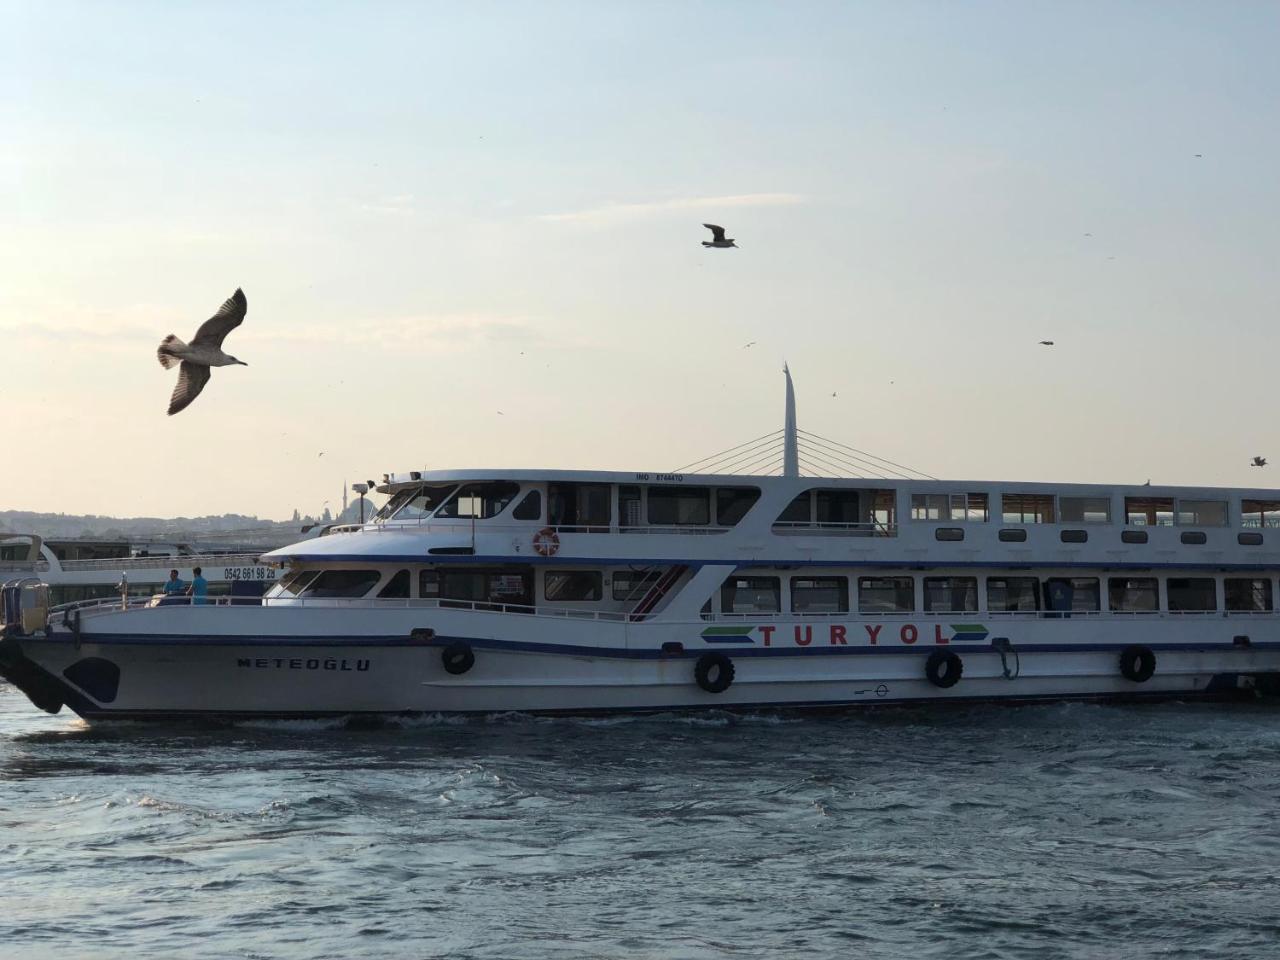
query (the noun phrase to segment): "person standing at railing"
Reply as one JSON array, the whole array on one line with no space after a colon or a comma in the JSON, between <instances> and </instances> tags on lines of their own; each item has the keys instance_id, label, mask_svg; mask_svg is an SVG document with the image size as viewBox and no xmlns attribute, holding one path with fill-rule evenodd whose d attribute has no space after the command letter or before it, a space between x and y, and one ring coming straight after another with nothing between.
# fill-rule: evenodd
<instances>
[{"instance_id":1,"label":"person standing at railing","mask_svg":"<svg viewBox=\"0 0 1280 960\"><path fill-rule=\"evenodd\" d=\"M208 586L207 581L202 575L202 569L198 567L193 568L193 578L190 585L187 589L187 593L192 597L192 605L206 605Z\"/></svg>"},{"instance_id":2,"label":"person standing at railing","mask_svg":"<svg viewBox=\"0 0 1280 960\"><path fill-rule=\"evenodd\" d=\"M163 586L163 593L166 595L179 595L187 592L187 585L180 579L178 570L172 568L169 573L169 578Z\"/></svg>"},{"instance_id":3,"label":"person standing at railing","mask_svg":"<svg viewBox=\"0 0 1280 960\"><path fill-rule=\"evenodd\" d=\"M171 605L185 602L183 598L187 591L187 584L181 580L176 569L170 569L169 578L163 585L163 591L164 597L161 601L161 605Z\"/></svg>"}]
</instances>

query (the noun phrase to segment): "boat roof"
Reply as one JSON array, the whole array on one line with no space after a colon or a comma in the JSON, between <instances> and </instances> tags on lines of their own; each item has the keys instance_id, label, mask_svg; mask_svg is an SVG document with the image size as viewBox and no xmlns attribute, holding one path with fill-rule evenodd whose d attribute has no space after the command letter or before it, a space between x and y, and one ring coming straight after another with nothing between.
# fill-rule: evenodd
<instances>
[{"instance_id":1,"label":"boat roof","mask_svg":"<svg viewBox=\"0 0 1280 960\"><path fill-rule=\"evenodd\" d=\"M509 468L466 468L383 474L384 480L375 488L382 494L392 493L426 483L506 480L524 483L545 482L631 484L687 484L693 486L744 486L767 487L782 484L808 487L829 485L842 487L900 489L934 492L972 490L1079 493L1123 491L1147 495L1202 493L1230 494L1263 499L1280 498L1280 488L1158 484L1132 484L1097 482L1060 482L1001 480L942 480L907 478L798 476L792 477L773 475L682 473L658 471L619 471Z\"/></svg>"}]
</instances>

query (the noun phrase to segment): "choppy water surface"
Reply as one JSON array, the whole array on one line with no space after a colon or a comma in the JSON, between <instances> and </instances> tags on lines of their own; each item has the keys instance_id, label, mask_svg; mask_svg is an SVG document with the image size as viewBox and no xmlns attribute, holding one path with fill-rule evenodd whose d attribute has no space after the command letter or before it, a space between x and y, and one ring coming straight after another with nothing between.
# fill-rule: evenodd
<instances>
[{"instance_id":1,"label":"choppy water surface","mask_svg":"<svg viewBox=\"0 0 1280 960\"><path fill-rule=\"evenodd\" d=\"M0 951L6 958L150 956L278 958L805 957L1276 957L1280 938L1280 708L1263 706L1059 706L890 711L829 717L731 717L559 720L520 717L427 721L375 730L280 722L222 728L84 725L70 716L45 717L0 683Z\"/></svg>"}]
</instances>

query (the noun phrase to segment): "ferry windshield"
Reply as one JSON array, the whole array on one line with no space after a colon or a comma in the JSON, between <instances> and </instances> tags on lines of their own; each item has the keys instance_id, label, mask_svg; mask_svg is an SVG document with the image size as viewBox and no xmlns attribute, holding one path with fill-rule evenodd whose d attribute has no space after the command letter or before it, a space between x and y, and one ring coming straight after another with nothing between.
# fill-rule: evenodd
<instances>
[{"instance_id":1,"label":"ferry windshield","mask_svg":"<svg viewBox=\"0 0 1280 960\"><path fill-rule=\"evenodd\" d=\"M381 522L394 518L398 520L418 520L429 516L455 488L456 484L446 483L444 484L428 484L399 491L381 508L374 518L374 522Z\"/></svg>"}]
</instances>

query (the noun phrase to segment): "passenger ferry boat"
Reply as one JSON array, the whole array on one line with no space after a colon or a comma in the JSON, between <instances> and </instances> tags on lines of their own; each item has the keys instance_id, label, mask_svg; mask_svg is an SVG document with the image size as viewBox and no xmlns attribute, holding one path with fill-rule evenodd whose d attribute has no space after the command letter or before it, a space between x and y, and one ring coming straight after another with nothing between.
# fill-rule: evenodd
<instances>
[{"instance_id":1,"label":"passenger ferry boat","mask_svg":"<svg viewBox=\"0 0 1280 960\"><path fill-rule=\"evenodd\" d=\"M85 718L267 717L516 711L544 713L843 706L931 701L1233 697L1275 690L1280 673L1280 624L1275 605L1280 558L1280 490L813 477L800 475L798 452L812 435L796 429L789 381L782 475L463 470L385 475L379 490L391 498L371 522L270 552L262 558L284 571L260 603L169 606L123 597L49 616L35 584L8 586L0 672L49 712L66 705Z\"/></svg>"},{"instance_id":2,"label":"passenger ferry boat","mask_svg":"<svg viewBox=\"0 0 1280 960\"><path fill-rule=\"evenodd\" d=\"M184 582L190 583L195 568L201 568L211 596L259 596L277 580L279 568L259 560L264 548L246 543L210 545L181 540L89 538L43 538L37 535L0 533L0 582L22 576L35 577L48 586L48 601L54 608L108 598L119 599L123 588L131 596L148 598L161 591L170 571L176 568Z\"/></svg>"}]
</instances>

